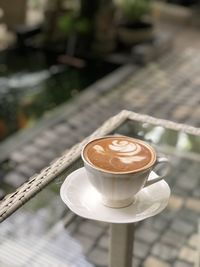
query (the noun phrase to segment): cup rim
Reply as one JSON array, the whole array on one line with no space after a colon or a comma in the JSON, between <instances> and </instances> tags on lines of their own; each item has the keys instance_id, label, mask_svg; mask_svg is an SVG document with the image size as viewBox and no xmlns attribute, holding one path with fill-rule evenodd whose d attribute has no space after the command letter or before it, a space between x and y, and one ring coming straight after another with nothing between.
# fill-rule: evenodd
<instances>
[{"instance_id":1,"label":"cup rim","mask_svg":"<svg viewBox=\"0 0 200 267\"><path fill-rule=\"evenodd\" d=\"M107 136L103 136L95 138L87 142L83 147L81 153L81 157L84 163L92 168L92 169L100 171L104 173L111 174L115 174L124 175L133 173L137 173L145 171L151 168L155 163L157 158L155 149L150 145L146 142L140 139L135 138L127 136L119 135L105 135ZM91 143L98 140L106 138L112 138L114 137L126 137L130 139L136 140L136 142L140 143L149 149L152 153L151 153L153 157L152 158L150 162L145 166L141 168L138 169L125 172L117 172L105 170L101 168L97 167L92 164L85 158L84 153L85 148Z\"/></svg>"}]
</instances>

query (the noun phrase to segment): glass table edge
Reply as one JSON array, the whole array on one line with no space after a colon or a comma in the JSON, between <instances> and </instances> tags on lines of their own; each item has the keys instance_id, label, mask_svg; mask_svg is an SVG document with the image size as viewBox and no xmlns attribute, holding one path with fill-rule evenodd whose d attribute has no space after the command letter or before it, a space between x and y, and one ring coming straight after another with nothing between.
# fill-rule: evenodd
<instances>
[{"instance_id":1,"label":"glass table edge","mask_svg":"<svg viewBox=\"0 0 200 267\"><path fill-rule=\"evenodd\" d=\"M136 113L132 111L122 110L121 112L105 121L102 126L101 126L89 136L87 137L81 142L75 145L70 149L65 152L62 156L56 159L47 167L43 169L40 173L33 176L26 182L20 187L16 189L13 193L6 195L0 203L0 222L4 221L7 218L32 198L44 188L52 181L58 177L58 176L65 175L70 167L80 156L81 151L83 146L89 141L96 137L107 135L116 129L126 121L129 120L141 122L151 124L155 126L162 126L168 129L179 131L198 136L200 136L200 129L192 126L154 117L148 115Z\"/></svg>"}]
</instances>

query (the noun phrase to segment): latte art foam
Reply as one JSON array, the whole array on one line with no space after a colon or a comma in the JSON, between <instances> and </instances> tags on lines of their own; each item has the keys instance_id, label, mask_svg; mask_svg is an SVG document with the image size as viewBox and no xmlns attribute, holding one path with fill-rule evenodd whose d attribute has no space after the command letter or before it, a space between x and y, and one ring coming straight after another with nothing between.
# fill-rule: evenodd
<instances>
[{"instance_id":1,"label":"latte art foam","mask_svg":"<svg viewBox=\"0 0 200 267\"><path fill-rule=\"evenodd\" d=\"M95 140L88 144L85 149L84 155L89 163L93 165L98 168L108 171L115 172L128 172L138 170L146 167L151 164L155 161L155 154L153 150L147 145L145 143L132 138L127 137L123 137L107 137Z\"/></svg>"},{"instance_id":2,"label":"latte art foam","mask_svg":"<svg viewBox=\"0 0 200 267\"><path fill-rule=\"evenodd\" d=\"M128 141L123 141L113 140L111 144L108 145L107 151L100 145L94 145L93 149L97 151L96 152L100 154L105 155L110 152L110 153L115 152L115 157L123 163L125 164L129 164L135 161L142 161L144 158L144 156L137 156L138 154L141 150L142 149L140 145L138 144L134 144ZM110 164L113 165L112 160L112 158L110 158Z\"/></svg>"}]
</instances>

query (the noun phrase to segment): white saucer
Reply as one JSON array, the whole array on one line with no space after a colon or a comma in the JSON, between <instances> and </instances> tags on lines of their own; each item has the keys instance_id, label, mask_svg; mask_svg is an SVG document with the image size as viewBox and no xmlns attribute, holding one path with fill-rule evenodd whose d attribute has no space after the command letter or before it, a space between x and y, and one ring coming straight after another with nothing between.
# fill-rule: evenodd
<instances>
[{"instance_id":1,"label":"white saucer","mask_svg":"<svg viewBox=\"0 0 200 267\"><path fill-rule=\"evenodd\" d=\"M167 183L163 180L145 188L140 191L136 196L136 201L131 205L127 207L123 208L110 208L103 205L101 201L101 196L91 184L87 177L87 175L84 167L75 171L68 176L67 177L61 187L60 192L61 198L66 205L75 213L80 216L85 218L95 220L112 223L131 223L143 220L147 218L155 215L159 213L167 206L170 195L170 189ZM150 179L157 177L157 175L152 171L149 178Z\"/></svg>"}]
</instances>

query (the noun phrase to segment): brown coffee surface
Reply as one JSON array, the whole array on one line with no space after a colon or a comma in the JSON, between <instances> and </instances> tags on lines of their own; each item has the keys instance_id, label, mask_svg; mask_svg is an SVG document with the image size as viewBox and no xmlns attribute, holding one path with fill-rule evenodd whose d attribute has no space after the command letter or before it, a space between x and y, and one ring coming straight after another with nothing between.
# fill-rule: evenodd
<instances>
[{"instance_id":1,"label":"brown coffee surface","mask_svg":"<svg viewBox=\"0 0 200 267\"><path fill-rule=\"evenodd\" d=\"M138 170L145 169L149 167L154 163L155 159L155 153L153 149L147 144L139 140L133 138L118 136L111 137L107 137L95 140L91 142L85 147L84 152L84 158L92 165L105 171L112 172L122 172L122 173L138 171Z\"/></svg>"}]
</instances>

